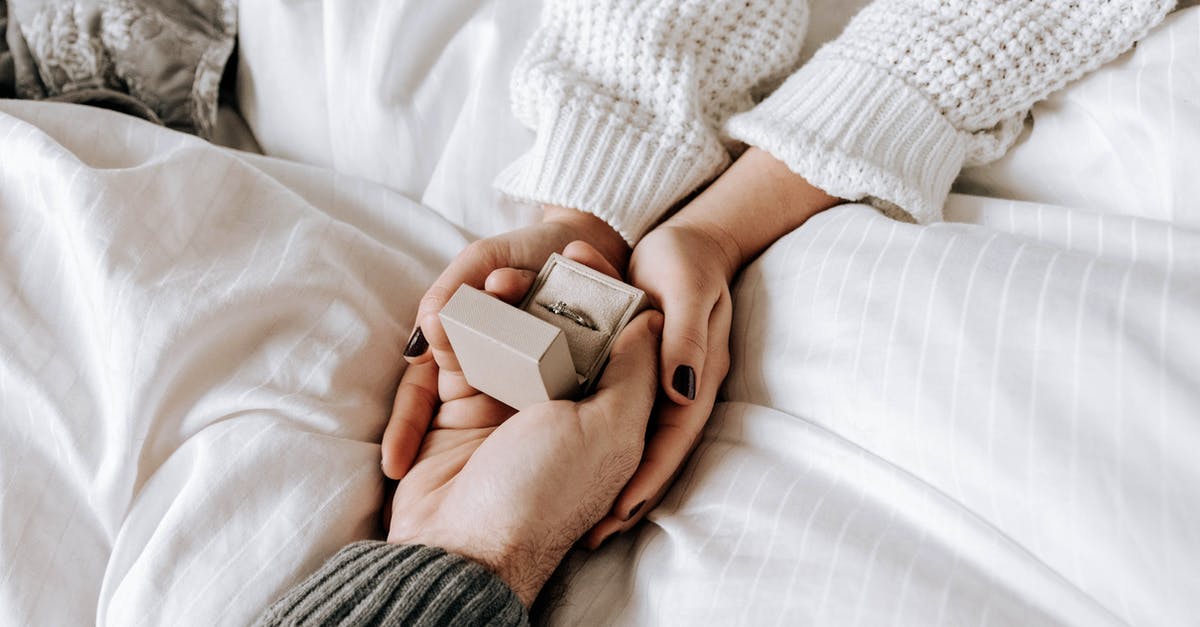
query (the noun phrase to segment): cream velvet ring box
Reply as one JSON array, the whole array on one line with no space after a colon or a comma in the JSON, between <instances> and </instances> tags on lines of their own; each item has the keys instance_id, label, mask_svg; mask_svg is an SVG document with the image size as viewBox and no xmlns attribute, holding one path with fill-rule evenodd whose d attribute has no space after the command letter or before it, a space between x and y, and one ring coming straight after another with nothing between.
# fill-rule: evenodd
<instances>
[{"instance_id":1,"label":"cream velvet ring box","mask_svg":"<svg viewBox=\"0 0 1200 627\"><path fill-rule=\"evenodd\" d=\"M616 336L646 304L645 294L638 289L555 253L545 264L519 309L466 285L461 286L443 308L439 317L469 385L518 410L540 402L577 398L590 392L604 367Z\"/></svg>"}]
</instances>

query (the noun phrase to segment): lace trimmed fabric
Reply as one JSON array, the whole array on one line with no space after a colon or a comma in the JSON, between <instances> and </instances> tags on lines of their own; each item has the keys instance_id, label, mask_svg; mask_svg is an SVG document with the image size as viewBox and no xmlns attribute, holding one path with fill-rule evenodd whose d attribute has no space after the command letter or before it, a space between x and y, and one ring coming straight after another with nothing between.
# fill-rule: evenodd
<instances>
[{"instance_id":1,"label":"lace trimmed fabric","mask_svg":"<svg viewBox=\"0 0 1200 627\"><path fill-rule=\"evenodd\" d=\"M236 40L236 0L7 0L7 43L11 49L12 83L18 98L50 99L103 106L139 116L187 132L209 138L215 126L221 80Z\"/></svg>"}]
</instances>

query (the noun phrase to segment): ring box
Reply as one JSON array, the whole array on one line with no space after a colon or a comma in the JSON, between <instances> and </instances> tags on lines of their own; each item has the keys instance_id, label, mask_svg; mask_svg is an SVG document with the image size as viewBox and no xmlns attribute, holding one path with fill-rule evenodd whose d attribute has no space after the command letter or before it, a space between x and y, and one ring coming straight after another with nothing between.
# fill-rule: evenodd
<instances>
[{"instance_id":1,"label":"ring box","mask_svg":"<svg viewBox=\"0 0 1200 627\"><path fill-rule=\"evenodd\" d=\"M646 297L643 291L555 253L546 263L518 309L470 286L461 286L443 308L439 317L469 385L519 410L540 402L577 398L590 393L606 363L613 343L623 328L645 307Z\"/></svg>"}]
</instances>

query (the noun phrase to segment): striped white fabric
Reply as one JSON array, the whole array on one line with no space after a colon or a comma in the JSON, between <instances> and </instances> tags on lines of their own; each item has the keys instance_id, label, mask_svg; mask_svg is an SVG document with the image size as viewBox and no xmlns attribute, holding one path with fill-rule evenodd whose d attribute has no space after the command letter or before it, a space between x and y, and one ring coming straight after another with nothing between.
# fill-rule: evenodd
<instances>
[{"instance_id":1,"label":"striped white fabric","mask_svg":"<svg viewBox=\"0 0 1200 627\"><path fill-rule=\"evenodd\" d=\"M951 202L959 216L969 211L984 225L949 224L925 228L895 222L860 204L830 211L778 243L742 277L736 297L735 364L722 406L686 474L649 526L579 566L555 618L562 624L912 624L1187 624L1199 614L1200 584L1193 559L1200 551L1195 522L1200 516L1200 349L1200 234L1155 222L959 196Z\"/></svg>"},{"instance_id":2,"label":"striped white fabric","mask_svg":"<svg viewBox=\"0 0 1200 627\"><path fill-rule=\"evenodd\" d=\"M734 364L719 411L681 480L645 527L594 556L575 556L551 619L554 624L1103 625L1194 625L1200 613L1200 464L1200 199L1194 167L1200 158L1200 8L1176 13L1133 53L1035 108L1031 134L1010 158L965 178L973 191L1060 203L1056 205L953 194L946 211L951 223L925 228L894 222L859 204L826 211L775 245L742 276L735 294Z\"/></svg>"}]
</instances>

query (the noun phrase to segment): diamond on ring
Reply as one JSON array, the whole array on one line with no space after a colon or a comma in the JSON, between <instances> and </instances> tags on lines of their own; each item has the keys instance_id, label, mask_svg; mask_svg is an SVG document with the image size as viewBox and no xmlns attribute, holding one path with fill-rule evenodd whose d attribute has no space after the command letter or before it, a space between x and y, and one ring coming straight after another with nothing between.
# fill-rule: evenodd
<instances>
[{"instance_id":1,"label":"diamond on ring","mask_svg":"<svg viewBox=\"0 0 1200 627\"><path fill-rule=\"evenodd\" d=\"M571 309L562 301L558 301L552 304L538 303L538 304L553 314L564 317L579 325L592 330L598 330L597 326L586 316Z\"/></svg>"}]
</instances>

